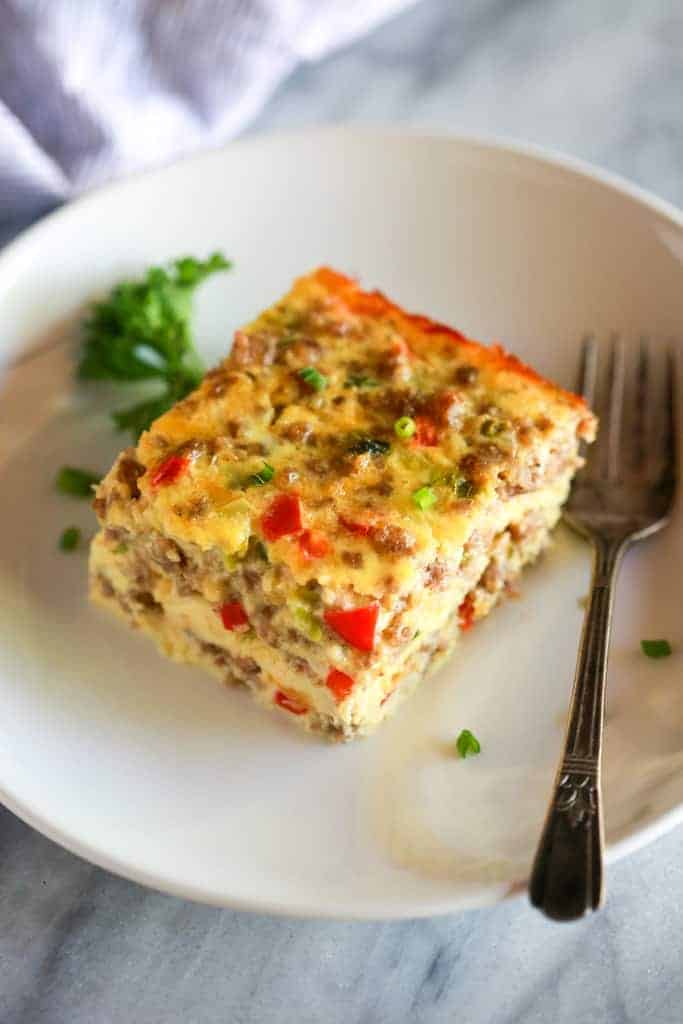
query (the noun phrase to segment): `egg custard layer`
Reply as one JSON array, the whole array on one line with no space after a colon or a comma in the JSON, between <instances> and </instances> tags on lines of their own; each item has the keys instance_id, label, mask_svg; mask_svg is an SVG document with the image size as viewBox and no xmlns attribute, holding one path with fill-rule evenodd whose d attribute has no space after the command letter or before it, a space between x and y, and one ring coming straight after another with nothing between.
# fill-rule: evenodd
<instances>
[{"instance_id":1,"label":"egg custard layer","mask_svg":"<svg viewBox=\"0 0 683 1024\"><path fill-rule=\"evenodd\" d=\"M491 609L523 568L545 548L579 463L578 444L593 439L596 421L582 400L546 381L498 346L486 347L424 317L408 314L377 292L366 293L346 277L324 267L297 281L285 297L236 334L229 358L207 374L199 389L154 422L135 448L124 450L96 491L95 507L102 527L91 545L91 596L151 635L169 658L202 665L225 681L246 684L259 700L307 728L344 740L372 731L451 649L458 635Z\"/></svg>"}]
</instances>

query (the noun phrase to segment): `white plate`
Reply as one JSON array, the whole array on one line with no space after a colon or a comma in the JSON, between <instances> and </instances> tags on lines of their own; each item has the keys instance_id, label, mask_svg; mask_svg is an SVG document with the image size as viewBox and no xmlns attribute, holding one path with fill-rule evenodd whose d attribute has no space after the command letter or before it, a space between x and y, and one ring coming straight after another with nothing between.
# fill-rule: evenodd
<instances>
[{"instance_id":1,"label":"white plate","mask_svg":"<svg viewBox=\"0 0 683 1024\"><path fill-rule=\"evenodd\" d=\"M374 739L347 746L327 746L252 705L247 695L158 658L150 643L87 605L85 557L57 553L56 539L65 525L94 526L88 507L53 493L54 470L63 462L105 469L123 440L113 434L107 415L115 400L106 388L78 389L73 382L75 322L86 299L154 261L221 248L237 262L234 273L211 281L201 295L197 329L208 362L225 352L234 328L284 291L293 277L324 262L358 275L408 307L453 323L479 339L498 339L552 378L571 384L583 330L683 335L683 221L679 212L606 175L532 151L470 141L326 131L289 137L253 139L105 189L51 216L8 248L0 259L0 318L4 367L0 387L0 488L5 509L0 541L0 704L0 796L11 809L61 844L116 872L182 895L234 907L353 917L405 917L443 912L500 898L522 882L528 871L552 778L573 671L589 565L586 547L564 531L544 563L526 573L521 600L509 602L464 639L456 656ZM606 761L606 822L613 855L647 841L683 816L683 704L681 655L656 663L639 654L640 637L664 636L680 643L681 509L668 532L630 554L621 574L611 659ZM454 739L461 728L471 728L483 743L481 757L463 762L453 756ZM67 339L13 370L8 364L28 347Z\"/></svg>"}]
</instances>

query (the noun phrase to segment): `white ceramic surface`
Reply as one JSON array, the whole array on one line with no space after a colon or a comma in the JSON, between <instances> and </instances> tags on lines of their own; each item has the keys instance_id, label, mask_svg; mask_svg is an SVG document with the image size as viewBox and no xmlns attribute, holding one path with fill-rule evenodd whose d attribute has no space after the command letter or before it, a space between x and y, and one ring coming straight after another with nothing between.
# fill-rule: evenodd
<instances>
[{"instance_id":1,"label":"white ceramic surface","mask_svg":"<svg viewBox=\"0 0 683 1024\"><path fill-rule=\"evenodd\" d=\"M58 554L55 541L66 524L95 525L88 507L53 493L53 472L64 462L105 469L124 440L112 432L107 412L122 399L106 387L76 388L73 373L78 318L87 299L153 261L222 248L237 264L233 274L210 281L200 296L196 330L209 363L226 350L233 329L281 293L294 276L324 262L358 275L408 307L453 323L476 338L498 340L562 384L573 381L579 338L587 327L664 338L683 331L683 220L677 211L607 175L530 150L461 140L325 131L287 137L253 139L96 192L41 222L0 255L0 486L4 512L0 543L0 797L10 808L51 837L101 865L157 887L218 904L286 912L361 917L405 917L449 911L500 898L523 883L533 853L562 735L589 567L585 546L563 530L553 551L523 581L521 600L510 601L465 638L449 665L371 740L344 747L322 744L195 671L168 664L145 641L87 605L85 556ZM680 642L681 505L671 529L629 555L621 574L611 659L605 780L607 837L616 856L683 818L683 654L655 663L639 654L639 638L657 635ZM467 726L482 742L482 756L462 763L453 756L454 737Z\"/></svg>"}]
</instances>

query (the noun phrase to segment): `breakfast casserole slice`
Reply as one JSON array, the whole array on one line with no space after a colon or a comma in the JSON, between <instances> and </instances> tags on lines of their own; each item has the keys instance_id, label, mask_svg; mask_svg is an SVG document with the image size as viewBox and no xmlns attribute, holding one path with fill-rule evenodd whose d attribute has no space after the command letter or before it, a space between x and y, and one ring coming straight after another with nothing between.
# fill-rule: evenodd
<instances>
[{"instance_id":1,"label":"breakfast casserole slice","mask_svg":"<svg viewBox=\"0 0 683 1024\"><path fill-rule=\"evenodd\" d=\"M168 657L204 666L225 681L245 684L262 703L276 707L308 728L346 739L371 731L451 649L459 633L490 610L521 570L545 548L579 462L578 443L592 440L596 422L583 400L552 385L498 346L487 348L423 317L407 314L378 292L364 293L353 280L324 268L298 280L288 294L235 336L231 353L191 395L158 419L133 448L123 452L98 488L95 506L102 528L92 543L91 596L152 636Z\"/></svg>"}]
</instances>

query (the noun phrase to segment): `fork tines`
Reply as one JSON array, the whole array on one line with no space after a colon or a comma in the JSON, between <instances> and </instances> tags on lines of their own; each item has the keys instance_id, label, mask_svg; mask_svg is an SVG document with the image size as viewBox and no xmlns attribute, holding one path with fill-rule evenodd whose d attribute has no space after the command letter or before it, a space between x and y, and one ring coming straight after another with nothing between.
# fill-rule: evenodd
<instances>
[{"instance_id":1,"label":"fork tines","mask_svg":"<svg viewBox=\"0 0 683 1024\"><path fill-rule=\"evenodd\" d=\"M598 346L594 337L589 336L584 339L578 389L598 416L600 425L596 443L586 451L588 476L614 483L628 479L664 483L673 488L677 475L676 353L673 345L655 347L644 337L635 351L627 349L622 337L614 333L605 347Z\"/></svg>"}]
</instances>

